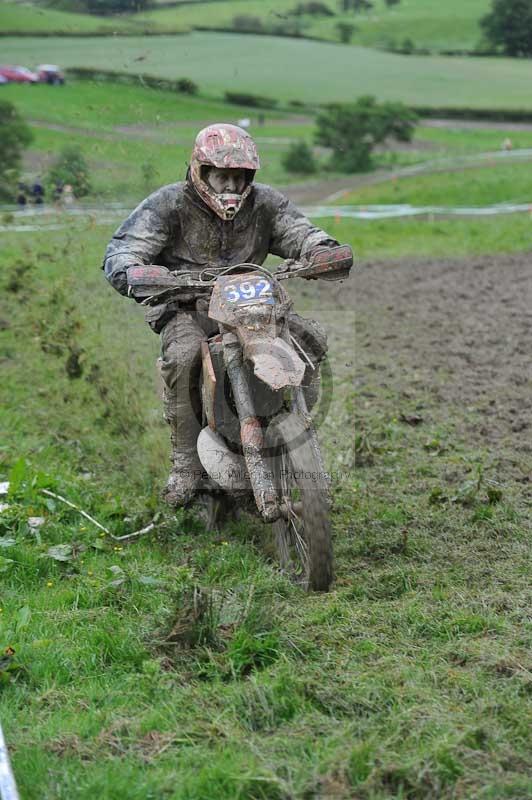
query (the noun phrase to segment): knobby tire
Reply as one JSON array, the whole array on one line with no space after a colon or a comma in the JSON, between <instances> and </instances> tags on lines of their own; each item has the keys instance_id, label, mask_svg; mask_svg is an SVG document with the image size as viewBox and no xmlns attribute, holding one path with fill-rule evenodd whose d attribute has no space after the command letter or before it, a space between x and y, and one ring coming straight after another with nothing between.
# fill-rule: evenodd
<instances>
[{"instance_id":1,"label":"knobby tire","mask_svg":"<svg viewBox=\"0 0 532 800\"><path fill-rule=\"evenodd\" d=\"M329 482L324 470L314 430L295 412L270 422L267 434L267 443L273 453L270 459L271 469L279 496L291 508L290 519L278 519L273 525L279 559L283 570L289 573L293 580L308 590L319 591L328 591L333 579L333 558L330 519Z\"/></svg>"}]
</instances>

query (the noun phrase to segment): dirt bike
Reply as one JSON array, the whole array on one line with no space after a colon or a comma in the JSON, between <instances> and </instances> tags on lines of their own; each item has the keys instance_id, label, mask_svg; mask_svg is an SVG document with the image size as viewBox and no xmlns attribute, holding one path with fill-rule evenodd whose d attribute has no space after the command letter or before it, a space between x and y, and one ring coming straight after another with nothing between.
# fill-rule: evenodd
<instances>
[{"instance_id":1,"label":"dirt bike","mask_svg":"<svg viewBox=\"0 0 532 800\"><path fill-rule=\"evenodd\" d=\"M318 250L310 264L287 260L273 274L256 264L240 264L229 267L208 267L196 273L180 271L172 272L158 266L137 266L127 269L129 293L146 306L175 301L202 304L219 330L202 344L201 406L203 427L196 442L199 458L208 478L201 497L211 503L212 523L221 505L228 502L257 512L264 522L272 524L281 567L297 582L310 590L328 591L333 578L333 559L330 524L329 479L324 467L309 408L315 399L320 367L312 358L312 328L306 338L294 336L291 327L292 302L282 283L292 278L341 280L348 275L353 259L349 246Z\"/></svg>"}]
</instances>

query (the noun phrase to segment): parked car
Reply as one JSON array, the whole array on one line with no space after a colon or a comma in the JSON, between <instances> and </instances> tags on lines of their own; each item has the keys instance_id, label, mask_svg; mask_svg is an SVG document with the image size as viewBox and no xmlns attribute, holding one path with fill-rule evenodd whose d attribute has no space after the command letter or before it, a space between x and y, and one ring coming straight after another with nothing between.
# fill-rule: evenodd
<instances>
[{"instance_id":1,"label":"parked car","mask_svg":"<svg viewBox=\"0 0 532 800\"><path fill-rule=\"evenodd\" d=\"M61 70L57 65L45 64L37 66L37 73L39 82L55 85L63 85L65 81L64 73Z\"/></svg>"},{"instance_id":2,"label":"parked car","mask_svg":"<svg viewBox=\"0 0 532 800\"><path fill-rule=\"evenodd\" d=\"M1 65L0 68L0 74L10 82L28 83L35 84L39 81L37 74L23 66Z\"/></svg>"}]
</instances>

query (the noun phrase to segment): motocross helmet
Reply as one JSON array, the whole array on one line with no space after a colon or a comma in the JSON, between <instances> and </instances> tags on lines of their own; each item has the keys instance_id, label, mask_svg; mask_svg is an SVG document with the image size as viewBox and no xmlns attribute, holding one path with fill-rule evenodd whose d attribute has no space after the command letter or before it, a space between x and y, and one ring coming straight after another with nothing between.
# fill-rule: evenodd
<instances>
[{"instance_id":1,"label":"motocross helmet","mask_svg":"<svg viewBox=\"0 0 532 800\"><path fill-rule=\"evenodd\" d=\"M200 131L195 142L190 165L190 177L193 185L204 202L224 221L233 219L250 193L256 170L261 167L255 143L249 134L243 129L234 125L221 123L212 125ZM246 173L246 184L242 193L217 193L207 181L208 170L212 167L227 169L244 169Z\"/></svg>"}]
</instances>

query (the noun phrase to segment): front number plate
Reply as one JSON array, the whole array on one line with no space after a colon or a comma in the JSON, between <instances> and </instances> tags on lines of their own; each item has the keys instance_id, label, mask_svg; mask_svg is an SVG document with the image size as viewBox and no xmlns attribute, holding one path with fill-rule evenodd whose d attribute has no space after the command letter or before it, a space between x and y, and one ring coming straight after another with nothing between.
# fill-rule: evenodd
<instances>
[{"instance_id":1,"label":"front number plate","mask_svg":"<svg viewBox=\"0 0 532 800\"><path fill-rule=\"evenodd\" d=\"M272 284L265 276L258 276L252 275L244 277L245 279L236 278L232 279L223 285L223 294L226 302L242 305L259 303L264 304L274 304L274 300Z\"/></svg>"}]
</instances>

